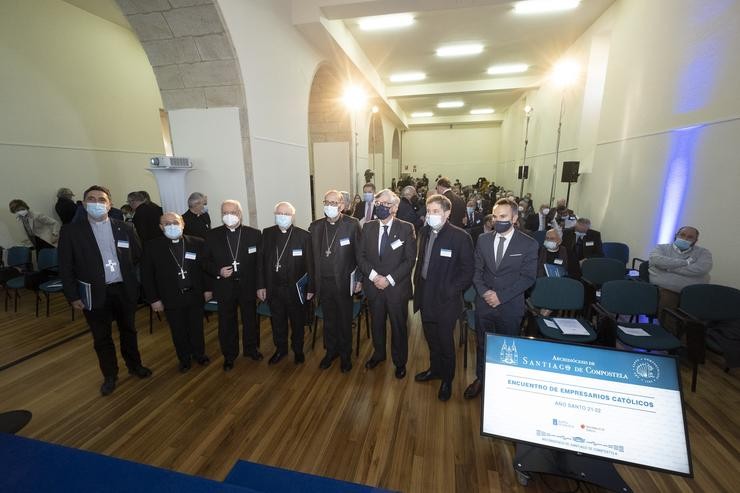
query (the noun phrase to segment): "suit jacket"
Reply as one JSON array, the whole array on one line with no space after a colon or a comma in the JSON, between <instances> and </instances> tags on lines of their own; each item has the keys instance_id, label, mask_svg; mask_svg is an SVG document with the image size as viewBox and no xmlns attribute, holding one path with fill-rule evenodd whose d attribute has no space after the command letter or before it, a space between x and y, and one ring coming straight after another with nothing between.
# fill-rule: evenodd
<instances>
[{"instance_id":1,"label":"suit jacket","mask_svg":"<svg viewBox=\"0 0 740 493\"><path fill-rule=\"evenodd\" d=\"M182 214L183 219L185 223L184 234L193 236L197 236L205 239L206 236L211 227L211 220L208 212L204 212L200 216L196 216L192 211L188 210Z\"/></svg>"},{"instance_id":2,"label":"suit jacket","mask_svg":"<svg viewBox=\"0 0 740 493\"><path fill-rule=\"evenodd\" d=\"M424 222L422 218L424 214L419 214L419 212L410 201L405 198L401 198L396 216L399 219L411 223L417 231L422 226Z\"/></svg>"},{"instance_id":3,"label":"suit jacket","mask_svg":"<svg viewBox=\"0 0 740 493\"><path fill-rule=\"evenodd\" d=\"M278 258L278 239L289 234L290 238L280 261L281 269L286 269L288 283L296 297L298 297L295 283L307 272L312 279L313 275L313 260L310 233L294 225L285 233L281 232L277 225L263 229L262 242L263 246L262 265L261 269L263 273L258 289L267 289L267 302L276 287L273 274Z\"/></svg>"},{"instance_id":4,"label":"suit jacket","mask_svg":"<svg viewBox=\"0 0 740 493\"><path fill-rule=\"evenodd\" d=\"M515 229L500 264L497 269L495 262L495 253L499 235L494 231L481 235L478 239L475 255L475 274L473 280L478 296L476 303L478 309L487 310L492 309L482 297L485 292L489 290L495 291L501 304L497 309L506 310L513 315L524 313L524 292L535 283L536 279L539 248L537 242L525 234Z\"/></svg>"},{"instance_id":5,"label":"suit jacket","mask_svg":"<svg viewBox=\"0 0 740 493\"><path fill-rule=\"evenodd\" d=\"M106 289L103 260L89 221L75 222L64 225L61 230L58 250L59 270L65 296L70 302L80 299L78 280L91 284L92 309L97 309L104 305ZM109 218L116 246L119 266L128 299L133 303L137 302L139 297L139 286L137 269L141 255L141 244L133 227L125 222Z\"/></svg>"},{"instance_id":6,"label":"suit jacket","mask_svg":"<svg viewBox=\"0 0 740 493\"><path fill-rule=\"evenodd\" d=\"M209 231L206 237L203 255L203 267L205 271L212 279L214 298L219 299L228 299L243 294L249 296L256 297L257 286L264 284L261 278L262 272L260 256L262 255L262 235L260 231L254 228L244 225L239 226L241 233L238 250L235 242L232 238L231 247L234 251L238 265L238 270L228 278L221 278L220 273L221 268L232 266L233 259L227 241L227 227L222 225Z\"/></svg>"},{"instance_id":7,"label":"suit jacket","mask_svg":"<svg viewBox=\"0 0 740 493\"><path fill-rule=\"evenodd\" d=\"M146 244L149 240L163 236L162 230L159 228L160 219L163 213L162 208L156 204L149 202L144 202L139 205L135 211L133 219L133 223L140 238L143 244Z\"/></svg>"},{"instance_id":8,"label":"suit jacket","mask_svg":"<svg viewBox=\"0 0 740 493\"><path fill-rule=\"evenodd\" d=\"M478 211L473 211L472 216L468 214L466 209L465 217L467 218L467 224L465 225L465 229L471 229L477 227L482 227L484 220L484 215Z\"/></svg>"},{"instance_id":9,"label":"suit jacket","mask_svg":"<svg viewBox=\"0 0 740 493\"><path fill-rule=\"evenodd\" d=\"M450 200L452 204L451 213L448 221L453 225L459 228L464 228L463 220L467 214L465 201L450 189L445 192L444 196Z\"/></svg>"},{"instance_id":10,"label":"suit jacket","mask_svg":"<svg viewBox=\"0 0 740 493\"><path fill-rule=\"evenodd\" d=\"M475 265L472 239L464 230L447 222L440 230L432 246L426 281L421 276L426 248L430 234L434 234L428 224L419 231L419 245L414 278L414 311L422 310L422 320L448 319L457 317L463 311L462 295L471 284ZM441 254L445 249L445 257Z\"/></svg>"},{"instance_id":11,"label":"suit jacket","mask_svg":"<svg viewBox=\"0 0 740 493\"><path fill-rule=\"evenodd\" d=\"M412 297L411 272L414 266L416 254L416 237L413 225L394 217L389 230L389 246L381 259L379 255L379 234L381 226L380 220L374 220L365 224L362 234L358 251L358 263L365 278L369 278L372 271L383 276L390 275L396 285L390 285L382 291L390 299L406 302ZM369 281L364 284L364 289L369 299L373 299L382 293Z\"/></svg>"},{"instance_id":12,"label":"suit jacket","mask_svg":"<svg viewBox=\"0 0 740 493\"><path fill-rule=\"evenodd\" d=\"M576 248L577 238L574 228L568 228L563 231L562 241L562 245L566 247L573 258L577 261L587 258L604 256L602 242L600 232L593 229L589 229L583 238L583 246L579 256Z\"/></svg>"},{"instance_id":13,"label":"suit jacket","mask_svg":"<svg viewBox=\"0 0 740 493\"><path fill-rule=\"evenodd\" d=\"M202 238L185 235L177 244L165 237L157 238L150 241L142 256L141 275L145 298L149 304L161 300L166 310L204 304L203 292L205 291L202 267L204 242ZM184 293L180 291L182 281L179 274L178 262L183 265L190 290ZM184 263L182 250L183 242L185 246ZM173 250L177 261L173 257Z\"/></svg>"},{"instance_id":14,"label":"suit jacket","mask_svg":"<svg viewBox=\"0 0 740 493\"><path fill-rule=\"evenodd\" d=\"M348 216L342 214L334 227L338 228L331 248L333 253L333 275L336 281L339 292L345 291L349 295L351 273L357 266L357 252L361 231L359 222L356 218ZM320 295L320 280L322 276L321 267L321 255L325 255L326 245L326 236L330 242L335 233L328 235L327 230L327 218L321 218L310 224L309 231L311 236L314 276L309 283L308 291ZM357 271L357 281L360 282L362 278L361 271ZM349 244L341 245L348 240Z\"/></svg>"},{"instance_id":15,"label":"suit jacket","mask_svg":"<svg viewBox=\"0 0 740 493\"><path fill-rule=\"evenodd\" d=\"M59 197L55 206L55 210L61 221L63 225L71 222L75 215L77 210L77 206L73 200L63 197Z\"/></svg>"},{"instance_id":16,"label":"suit jacket","mask_svg":"<svg viewBox=\"0 0 740 493\"><path fill-rule=\"evenodd\" d=\"M561 244L556 255L555 259L560 260L561 263L555 265L560 265L566 272L568 276L573 277L572 266L567 249ZM544 265L546 262L548 250L542 245L539 250L537 277L546 277Z\"/></svg>"},{"instance_id":17,"label":"suit jacket","mask_svg":"<svg viewBox=\"0 0 740 493\"><path fill-rule=\"evenodd\" d=\"M355 207L352 213L352 217L357 218L355 219L361 220L365 218L366 206L366 202L362 201L355 205ZM371 218L375 219L374 213L374 209L371 214ZM371 208L375 208L373 204L371 204Z\"/></svg>"}]
</instances>

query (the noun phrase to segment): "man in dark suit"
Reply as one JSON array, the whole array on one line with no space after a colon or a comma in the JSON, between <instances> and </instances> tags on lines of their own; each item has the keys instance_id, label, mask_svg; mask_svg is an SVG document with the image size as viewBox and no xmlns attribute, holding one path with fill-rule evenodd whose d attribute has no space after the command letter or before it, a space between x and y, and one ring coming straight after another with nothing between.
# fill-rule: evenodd
<instances>
[{"instance_id":1,"label":"man in dark suit","mask_svg":"<svg viewBox=\"0 0 740 493\"><path fill-rule=\"evenodd\" d=\"M341 214L344 206L342 194L335 190L329 190L324 196L324 213L326 217L315 221L309 227L315 274L309 284L308 293L316 293L323 312L324 338L326 353L320 364L320 369L328 369L338 356L341 361L341 371L345 373L351 371L353 293L360 291L362 287L361 280L362 276L357 267L356 251L360 237L360 225L358 219Z\"/></svg>"},{"instance_id":2,"label":"man in dark suit","mask_svg":"<svg viewBox=\"0 0 740 493\"><path fill-rule=\"evenodd\" d=\"M77 206L73 200L74 194L69 188L60 188L57 193L57 201L55 205L55 210L63 225L72 222L77 210Z\"/></svg>"},{"instance_id":3,"label":"man in dark suit","mask_svg":"<svg viewBox=\"0 0 740 493\"><path fill-rule=\"evenodd\" d=\"M196 236L204 239L211 227L211 219L206 209L206 205L207 197L198 192L192 192L188 199L188 205L189 209L182 216L185 223L185 234L191 236Z\"/></svg>"},{"instance_id":4,"label":"man in dark suit","mask_svg":"<svg viewBox=\"0 0 740 493\"><path fill-rule=\"evenodd\" d=\"M133 224L144 246L146 247L146 243L153 238L161 237L163 233L159 226L163 211L160 206L149 201L146 195L141 191L136 191L128 194L127 201L134 211Z\"/></svg>"},{"instance_id":5,"label":"man in dark suit","mask_svg":"<svg viewBox=\"0 0 740 493\"><path fill-rule=\"evenodd\" d=\"M362 201L356 205L352 214L354 218L359 219L361 228L366 222L368 222L374 218L374 198L376 189L374 183L366 183L363 187L363 192Z\"/></svg>"},{"instance_id":6,"label":"man in dark suit","mask_svg":"<svg viewBox=\"0 0 740 493\"><path fill-rule=\"evenodd\" d=\"M477 353L476 380L466 389L464 396L467 400L478 396L482 390L485 359L484 350L485 332L491 332L514 336L519 335L521 322L525 311L525 291L533 285L536 279L538 252L539 248L537 242L514 227L519 215L516 202L506 199L499 199L493 209L494 223L494 231L480 236L476 247L474 285L478 295L476 299L476 325Z\"/></svg>"},{"instance_id":7,"label":"man in dark suit","mask_svg":"<svg viewBox=\"0 0 740 493\"><path fill-rule=\"evenodd\" d=\"M288 354L288 324L290 320L292 336L291 341L295 364L303 363L305 359L303 350L304 342L305 308L303 303L313 298L306 293L306 298L301 301L296 284L305 275L312 276L311 242L309 233L293 224L295 209L289 202L279 202L274 209L276 225L263 230L263 246L261 283L258 287L257 294L259 299L269 304L271 315L271 322L275 352L269 360L269 364L276 364Z\"/></svg>"},{"instance_id":8,"label":"man in dark suit","mask_svg":"<svg viewBox=\"0 0 740 493\"><path fill-rule=\"evenodd\" d=\"M466 205L463 199L452 191L449 178L442 177L437 180L436 187L437 193L446 197L451 203L451 213L449 217L449 222L453 225L459 228L463 228L465 226L464 221L466 214Z\"/></svg>"},{"instance_id":9,"label":"man in dark suit","mask_svg":"<svg viewBox=\"0 0 740 493\"><path fill-rule=\"evenodd\" d=\"M411 223L414 227L416 231L423 226L424 222L425 209L419 204L422 202L418 199L418 195L416 190L413 186L409 185L402 189L401 196L396 217L401 220Z\"/></svg>"},{"instance_id":10,"label":"man in dark suit","mask_svg":"<svg viewBox=\"0 0 740 493\"><path fill-rule=\"evenodd\" d=\"M114 318L119 329L121 352L130 373L144 379L153 373L142 364L138 347L135 323L135 312L139 295L139 286L136 269L141 253L141 247L135 231L131 225L108 217L111 206L110 192L105 187L94 185L85 191L83 198L88 217L85 221L73 222L63 226L60 234L59 249L59 270L65 296L74 308L82 310L90 328L104 381L100 389L101 394L105 396L113 392L117 383L118 367L115 345L112 338L112 322ZM89 286L89 296L85 287Z\"/></svg>"},{"instance_id":11,"label":"man in dark suit","mask_svg":"<svg viewBox=\"0 0 740 493\"><path fill-rule=\"evenodd\" d=\"M437 194L429 197L426 202L427 225L420 230L418 254L414 276L414 312L420 310L424 333L429 347L430 357L430 368L417 374L414 380L421 382L438 379L442 380L438 394L439 401L447 401L451 396L451 387L455 369L455 343L453 333L455 326L463 308L462 294L471 285L474 269L474 260L472 239L465 231L449 223L451 204L447 197Z\"/></svg>"},{"instance_id":12,"label":"man in dark suit","mask_svg":"<svg viewBox=\"0 0 740 493\"><path fill-rule=\"evenodd\" d=\"M218 305L218 327L220 347L224 358L223 370L228 371L233 370L234 362L239 353L239 338L237 308L240 309L243 326L242 335L242 345L243 355L256 361L263 359L259 349L259 330L256 319L256 292L262 272L259 258L262 254L262 235L260 231L242 224L243 214L241 204L235 200L225 200L220 207L224 225L210 230L206 238L203 263L205 271L215 279L213 283L213 293Z\"/></svg>"},{"instance_id":13,"label":"man in dark suit","mask_svg":"<svg viewBox=\"0 0 740 493\"><path fill-rule=\"evenodd\" d=\"M545 267L546 263L556 266L564 276L574 277L568 251L563 245L559 232L553 228L547 231L543 244L540 248L538 259L538 264L537 277L546 277L547 273Z\"/></svg>"},{"instance_id":14,"label":"man in dark suit","mask_svg":"<svg viewBox=\"0 0 740 493\"><path fill-rule=\"evenodd\" d=\"M408 354L408 332L407 328L408 302L412 298L411 272L414 266L416 251L416 239L413 225L395 217L400 201L399 197L389 189L384 189L375 196L375 209L378 219L369 222L364 226L358 254L358 262L363 275L369 281L364 284L371 312L374 353L364 366L370 370L386 359L386 319L390 319L391 329L391 356L396 369L395 376L400 379L405 377Z\"/></svg>"},{"instance_id":15,"label":"man in dark suit","mask_svg":"<svg viewBox=\"0 0 740 493\"><path fill-rule=\"evenodd\" d=\"M168 322L179 363L179 372L184 373L190 370L192 359L205 366L210 360L205 353L203 318L203 303L209 299L205 294L205 286L202 268L202 257L204 242L202 238L183 235L184 222L181 216L169 211L161 217L160 224L165 236L153 239L143 253L141 275L145 298L155 312L164 312Z\"/></svg>"},{"instance_id":16,"label":"man in dark suit","mask_svg":"<svg viewBox=\"0 0 740 493\"><path fill-rule=\"evenodd\" d=\"M562 244L569 252L571 264L571 270L579 279L581 275L580 263L587 258L598 257L603 257L603 247L600 232L591 228L591 221L587 218L578 218L573 228L568 228L563 230L562 239Z\"/></svg>"},{"instance_id":17,"label":"man in dark suit","mask_svg":"<svg viewBox=\"0 0 740 493\"><path fill-rule=\"evenodd\" d=\"M529 214L525 222L525 229L532 232L541 231L547 231L551 227L550 223L552 220L550 214L550 209L546 204L541 204L538 213Z\"/></svg>"},{"instance_id":18,"label":"man in dark suit","mask_svg":"<svg viewBox=\"0 0 740 493\"><path fill-rule=\"evenodd\" d=\"M467 201L466 210L465 229L470 230L474 228L482 228L483 223L485 215L481 211L477 210L477 201L474 197Z\"/></svg>"}]
</instances>

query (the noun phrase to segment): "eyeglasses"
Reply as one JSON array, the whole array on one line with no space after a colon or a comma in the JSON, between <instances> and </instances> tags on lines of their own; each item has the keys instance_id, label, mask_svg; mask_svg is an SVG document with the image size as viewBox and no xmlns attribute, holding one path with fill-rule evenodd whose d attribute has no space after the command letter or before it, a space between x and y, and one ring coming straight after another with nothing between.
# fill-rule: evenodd
<instances>
[{"instance_id":1,"label":"eyeglasses","mask_svg":"<svg viewBox=\"0 0 740 493\"><path fill-rule=\"evenodd\" d=\"M335 201L325 201L324 200L323 205L328 206L339 206L339 203Z\"/></svg>"},{"instance_id":2,"label":"eyeglasses","mask_svg":"<svg viewBox=\"0 0 740 493\"><path fill-rule=\"evenodd\" d=\"M384 202L375 202L375 205L378 206L383 206L389 208L390 208L394 205L392 203Z\"/></svg>"}]
</instances>

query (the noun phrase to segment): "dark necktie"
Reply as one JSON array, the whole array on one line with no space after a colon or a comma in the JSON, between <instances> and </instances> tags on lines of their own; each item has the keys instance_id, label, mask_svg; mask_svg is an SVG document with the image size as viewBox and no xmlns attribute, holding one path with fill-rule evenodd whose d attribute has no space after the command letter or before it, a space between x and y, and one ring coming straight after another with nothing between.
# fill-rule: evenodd
<instances>
[{"instance_id":1,"label":"dark necktie","mask_svg":"<svg viewBox=\"0 0 740 493\"><path fill-rule=\"evenodd\" d=\"M381 260L389 245L388 225L383 225L383 232L380 243L380 247L379 256Z\"/></svg>"},{"instance_id":2,"label":"dark necktie","mask_svg":"<svg viewBox=\"0 0 740 493\"><path fill-rule=\"evenodd\" d=\"M498 241L495 260L497 270L500 264L504 253L504 249L505 239L503 236L499 236Z\"/></svg>"}]
</instances>

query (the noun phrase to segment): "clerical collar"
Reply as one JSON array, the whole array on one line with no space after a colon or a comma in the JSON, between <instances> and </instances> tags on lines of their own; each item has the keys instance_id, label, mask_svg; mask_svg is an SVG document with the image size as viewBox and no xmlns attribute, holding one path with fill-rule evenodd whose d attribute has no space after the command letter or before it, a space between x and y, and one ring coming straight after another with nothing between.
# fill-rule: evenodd
<instances>
[{"instance_id":1,"label":"clerical collar","mask_svg":"<svg viewBox=\"0 0 740 493\"><path fill-rule=\"evenodd\" d=\"M175 239L173 239L170 241L174 244L179 243L179 238Z\"/></svg>"},{"instance_id":2,"label":"clerical collar","mask_svg":"<svg viewBox=\"0 0 740 493\"><path fill-rule=\"evenodd\" d=\"M283 234L289 233L288 232L291 227L292 227L292 223L287 229L283 230L282 228L278 227L279 231Z\"/></svg>"},{"instance_id":3,"label":"clerical collar","mask_svg":"<svg viewBox=\"0 0 740 493\"><path fill-rule=\"evenodd\" d=\"M238 226L234 228L233 229L227 226L227 228L231 233L235 233L236 231L239 227L240 226Z\"/></svg>"}]
</instances>

